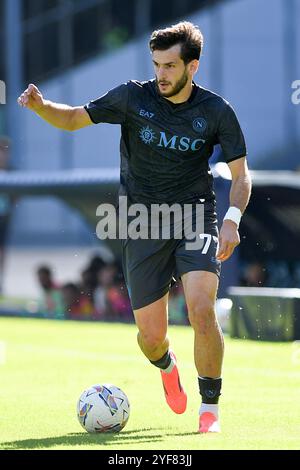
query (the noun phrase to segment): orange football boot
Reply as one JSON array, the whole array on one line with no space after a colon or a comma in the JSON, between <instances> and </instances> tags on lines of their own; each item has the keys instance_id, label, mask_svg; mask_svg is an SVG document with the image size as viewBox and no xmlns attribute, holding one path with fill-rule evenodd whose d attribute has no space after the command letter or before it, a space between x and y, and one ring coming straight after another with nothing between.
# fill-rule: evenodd
<instances>
[{"instance_id":1,"label":"orange football boot","mask_svg":"<svg viewBox=\"0 0 300 470\"><path fill-rule=\"evenodd\" d=\"M160 370L164 389L166 401L169 406L175 413L180 414L184 413L186 409L187 403L187 396L181 384L177 366L176 355L171 351L170 354L174 363L175 363L171 372L166 374L163 370Z\"/></svg>"},{"instance_id":2,"label":"orange football boot","mask_svg":"<svg viewBox=\"0 0 300 470\"><path fill-rule=\"evenodd\" d=\"M220 426L218 419L213 413L209 412L205 412L200 415L199 420L199 433L221 433Z\"/></svg>"}]
</instances>

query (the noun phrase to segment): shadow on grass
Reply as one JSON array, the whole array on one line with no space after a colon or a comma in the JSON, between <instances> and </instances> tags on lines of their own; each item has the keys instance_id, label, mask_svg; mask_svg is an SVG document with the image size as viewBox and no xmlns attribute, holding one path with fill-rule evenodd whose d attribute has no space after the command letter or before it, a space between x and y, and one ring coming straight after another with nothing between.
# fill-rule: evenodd
<instances>
[{"instance_id":1,"label":"shadow on grass","mask_svg":"<svg viewBox=\"0 0 300 470\"><path fill-rule=\"evenodd\" d=\"M97 447L102 446L108 446L113 443L119 445L123 445L156 442L163 440L164 434L149 434L149 432L158 431L160 430L158 429L145 428L131 431L124 431L116 434L112 433L102 434L75 433L71 433L63 436L35 439L30 439L7 442L0 444L0 449L5 450L30 449L49 448L57 446L75 447L78 446L93 446Z\"/></svg>"},{"instance_id":2,"label":"shadow on grass","mask_svg":"<svg viewBox=\"0 0 300 470\"><path fill-rule=\"evenodd\" d=\"M166 434L166 436L178 437L189 436L198 436L200 435L198 431L194 431L194 432L177 433Z\"/></svg>"},{"instance_id":3,"label":"shadow on grass","mask_svg":"<svg viewBox=\"0 0 300 470\"><path fill-rule=\"evenodd\" d=\"M152 443L161 441L167 437L178 437L200 435L196 432L182 433L171 433L162 428L144 428L140 429L125 431L115 434L111 433L103 434L89 434L85 432L75 433L70 433L63 436L51 437L47 438L31 439L22 440L7 442L0 444L0 449L5 450L32 449L53 448L57 446L75 447L78 446L93 446L96 448L102 446L109 446L112 444L123 445ZM163 431L163 433L151 434L157 431Z\"/></svg>"}]
</instances>

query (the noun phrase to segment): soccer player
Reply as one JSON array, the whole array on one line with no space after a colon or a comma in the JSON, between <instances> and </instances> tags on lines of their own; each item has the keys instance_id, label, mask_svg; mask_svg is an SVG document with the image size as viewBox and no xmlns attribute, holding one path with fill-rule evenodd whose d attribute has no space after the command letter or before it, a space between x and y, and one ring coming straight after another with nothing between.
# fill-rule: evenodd
<instances>
[{"instance_id":1,"label":"soccer player","mask_svg":"<svg viewBox=\"0 0 300 470\"><path fill-rule=\"evenodd\" d=\"M71 107L45 100L37 87L31 83L18 100L19 104L32 110L49 123L61 129L71 131L102 122L121 125L121 194L126 195L131 203L141 203L148 207L158 204L204 204L204 232L196 235L205 241L205 245L191 250L186 248L186 238L156 239L134 239L129 237L123 242L123 261L124 273L138 330L138 345L152 364L160 369L166 401L174 412L180 414L186 410L187 397L180 381L176 357L170 347L167 335L168 317L167 307L170 285L175 272L182 280L190 324L194 331L194 358L198 376L199 389L202 400L199 412L199 433L220 432L218 403L221 392L221 377L224 346L222 333L216 318L215 305L221 263L229 258L240 241L238 230L240 219L249 201L251 185L246 159L246 149L243 135L235 113L228 102L216 94L196 84L193 79L198 69L203 42L203 37L198 27L188 22L181 22L171 27L153 32L149 44L155 72L155 79L143 82L132 80L113 89L85 106ZM218 233L212 177L208 162L215 146L219 142L232 176L229 208ZM195 226L195 210L193 209L191 224Z\"/></svg>"}]
</instances>

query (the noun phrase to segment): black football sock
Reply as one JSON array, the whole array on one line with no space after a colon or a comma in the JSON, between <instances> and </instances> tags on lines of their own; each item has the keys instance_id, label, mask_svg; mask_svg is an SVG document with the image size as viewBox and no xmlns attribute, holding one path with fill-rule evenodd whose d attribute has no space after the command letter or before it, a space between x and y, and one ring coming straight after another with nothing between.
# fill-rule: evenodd
<instances>
[{"instance_id":1,"label":"black football sock","mask_svg":"<svg viewBox=\"0 0 300 470\"><path fill-rule=\"evenodd\" d=\"M162 358L156 361L150 361L153 365L163 370L167 369L170 365L172 360L169 350L162 356Z\"/></svg>"},{"instance_id":2,"label":"black football sock","mask_svg":"<svg viewBox=\"0 0 300 470\"><path fill-rule=\"evenodd\" d=\"M221 378L216 378L216 379L208 377L198 377L199 389L200 394L202 397L202 403L209 404L218 404L219 398L221 394L222 380Z\"/></svg>"}]
</instances>

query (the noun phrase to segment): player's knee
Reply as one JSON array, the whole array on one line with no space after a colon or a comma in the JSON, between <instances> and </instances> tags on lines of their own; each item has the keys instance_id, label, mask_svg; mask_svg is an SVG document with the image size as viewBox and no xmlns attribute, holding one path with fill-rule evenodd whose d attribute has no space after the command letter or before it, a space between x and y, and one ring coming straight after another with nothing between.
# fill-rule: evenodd
<instances>
[{"instance_id":1,"label":"player's knee","mask_svg":"<svg viewBox=\"0 0 300 470\"><path fill-rule=\"evenodd\" d=\"M140 331L138 335L138 341L140 346L147 349L147 351L153 352L159 348L164 342L166 338L165 334L157 332L142 332Z\"/></svg>"},{"instance_id":2,"label":"player's knee","mask_svg":"<svg viewBox=\"0 0 300 470\"><path fill-rule=\"evenodd\" d=\"M201 295L188 304L188 310L189 320L192 327L196 330L203 334L204 334L214 325L216 321L215 312L215 304L213 300L209 296Z\"/></svg>"}]
</instances>

